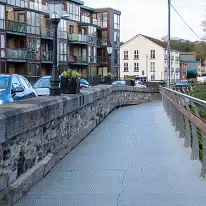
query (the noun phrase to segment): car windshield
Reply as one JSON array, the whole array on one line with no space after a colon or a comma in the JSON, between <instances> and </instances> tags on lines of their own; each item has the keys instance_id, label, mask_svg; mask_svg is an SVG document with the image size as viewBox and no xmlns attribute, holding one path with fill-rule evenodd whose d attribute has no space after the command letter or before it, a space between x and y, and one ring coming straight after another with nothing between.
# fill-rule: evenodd
<instances>
[{"instance_id":1,"label":"car windshield","mask_svg":"<svg viewBox=\"0 0 206 206\"><path fill-rule=\"evenodd\" d=\"M35 84L34 88L50 88L50 78L42 78Z\"/></svg>"},{"instance_id":2,"label":"car windshield","mask_svg":"<svg viewBox=\"0 0 206 206\"><path fill-rule=\"evenodd\" d=\"M80 83L85 84L89 84L86 80L82 79L80 79Z\"/></svg>"},{"instance_id":3,"label":"car windshield","mask_svg":"<svg viewBox=\"0 0 206 206\"><path fill-rule=\"evenodd\" d=\"M0 78L0 92L2 92L6 90L8 86L9 81L9 77L3 77L5 76L1 77Z\"/></svg>"}]
</instances>

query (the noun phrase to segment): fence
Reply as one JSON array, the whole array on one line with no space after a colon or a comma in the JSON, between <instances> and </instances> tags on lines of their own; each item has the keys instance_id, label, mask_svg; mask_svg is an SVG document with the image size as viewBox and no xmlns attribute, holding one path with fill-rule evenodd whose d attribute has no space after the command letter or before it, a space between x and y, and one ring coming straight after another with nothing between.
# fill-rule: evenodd
<instances>
[{"instance_id":1,"label":"fence","mask_svg":"<svg viewBox=\"0 0 206 206\"><path fill-rule=\"evenodd\" d=\"M163 87L161 89L161 93L163 97L163 106L173 125L179 133L180 138L184 138L184 147L191 147L192 149L191 159L195 160L198 159L202 162L202 167L201 176L206 178L206 101L201 100L173 90Z\"/></svg>"}]
</instances>

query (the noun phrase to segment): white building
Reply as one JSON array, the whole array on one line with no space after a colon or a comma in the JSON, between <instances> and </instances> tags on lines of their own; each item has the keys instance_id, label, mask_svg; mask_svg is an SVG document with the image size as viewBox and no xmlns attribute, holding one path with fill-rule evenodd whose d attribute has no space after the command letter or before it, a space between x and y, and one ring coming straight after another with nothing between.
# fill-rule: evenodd
<instances>
[{"instance_id":1,"label":"white building","mask_svg":"<svg viewBox=\"0 0 206 206\"><path fill-rule=\"evenodd\" d=\"M154 38L139 34L126 42L120 48L120 74L121 80L129 76L141 77L146 79L147 76L148 81L155 80L164 80L168 79L167 64L167 43L166 43ZM180 79L180 69L179 52L171 50L171 81L176 81L174 80Z\"/></svg>"}]
</instances>

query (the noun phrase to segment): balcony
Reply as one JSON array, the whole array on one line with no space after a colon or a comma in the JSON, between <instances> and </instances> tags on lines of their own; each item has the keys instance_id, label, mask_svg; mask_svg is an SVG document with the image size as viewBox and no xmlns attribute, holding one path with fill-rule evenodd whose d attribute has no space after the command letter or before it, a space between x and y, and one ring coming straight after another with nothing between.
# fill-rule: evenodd
<instances>
[{"instance_id":1,"label":"balcony","mask_svg":"<svg viewBox=\"0 0 206 206\"><path fill-rule=\"evenodd\" d=\"M97 39L96 41L96 37L90 36L88 36L88 42L91 44L95 44L96 46Z\"/></svg>"},{"instance_id":2,"label":"balcony","mask_svg":"<svg viewBox=\"0 0 206 206\"><path fill-rule=\"evenodd\" d=\"M97 62L97 57L93 55L91 56L89 56L88 59L88 63L91 63L96 64Z\"/></svg>"},{"instance_id":3,"label":"balcony","mask_svg":"<svg viewBox=\"0 0 206 206\"><path fill-rule=\"evenodd\" d=\"M85 55L81 55L83 56L69 56L68 59L68 63L71 65L78 65L87 66L88 64L88 57Z\"/></svg>"},{"instance_id":4,"label":"balcony","mask_svg":"<svg viewBox=\"0 0 206 206\"><path fill-rule=\"evenodd\" d=\"M89 41L88 37L87 35L72 33L74 34L68 34L68 40L70 44L80 44L87 45Z\"/></svg>"},{"instance_id":5,"label":"balcony","mask_svg":"<svg viewBox=\"0 0 206 206\"><path fill-rule=\"evenodd\" d=\"M11 34L15 34L15 33L19 35L26 35L27 28L27 24L25 23L15 21L7 20L7 31L13 33Z\"/></svg>"},{"instance_id":6,"label":"balcony","mask_svg":"<svg viewBox=\"0 0 206 206\"><path fill-rule=\"evenodd\" d=\"M53 59L53 51L42 51L41 56L42 63L52 63L53 61L52 57Z\"/></svg>"},{"instance_id":7,"label":"balcony","mask_svg":"<svg viewBox=\"0 0 206 206\"><path fill-rule=\"evenodd\" d=\"M102 65L103 64L107 64L107 57L98 56L97 59L97 64Z\"/></svg>"},{"instance_id":8,"label":"balcony","mask_svg":"<svg viewBox=\"0 0 206 206\"><path fill-rule=\"evenodd\" d=\"M27 52L27 59L30 60L40 60L40 52L32 49L28 49Z\"/></svg>"},{"instance_id":9,"label":"balcony","mask_svg":"<svg viewBox=\"0 0 206 206\"><path fill-rule=\"evenodd\" d=\"M41 27L41 34L42 38L47 39L51 39L52 40L53 39L53 35L54 35L52 27Z\"/></svg>"},{"instance_id":10,"label":"balcony","mask_svg":"<svg viewBox=\"0 0 206 206\"><path fill-rule=\"evenodd\" d=\"M99 38L97 38L97 46L102 46L102 40Z\"/></svg>"},{"instance_id":11,"label":"balcony","mask_svg":"<svg viewBox=\"0 0 206 206\"><path fill-rule=\"evenodd\" d=\"M27 49L22 48L24 49L18 48L20 49L7 49L7 61L23 62L26 62L27 58Z\"/></svg>"}]
</instances>

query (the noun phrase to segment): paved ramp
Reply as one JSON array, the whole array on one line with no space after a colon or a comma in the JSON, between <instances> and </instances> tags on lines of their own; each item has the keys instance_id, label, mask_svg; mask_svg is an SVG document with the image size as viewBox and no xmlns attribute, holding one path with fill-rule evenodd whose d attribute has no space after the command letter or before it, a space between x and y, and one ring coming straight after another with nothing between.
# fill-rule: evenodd
<instances>
[{"instance_id":1,"label":"paved ramp","mask_svg":"<svg viewBox=\"0 0 206 206\"><path fill-rule=\"evenodd\" d=\"M206 206L206 180L199 177L201 164L197 161L190 160L191 151L183 147L184 140L178 138L178 133L176 133L164 111L161 102L157 102L135 106L125 107L117 110L112 113L83 141L68 155L58 164L53 168L54 169L15 205L18 206Z\"/></svg>"}]
</instances>

